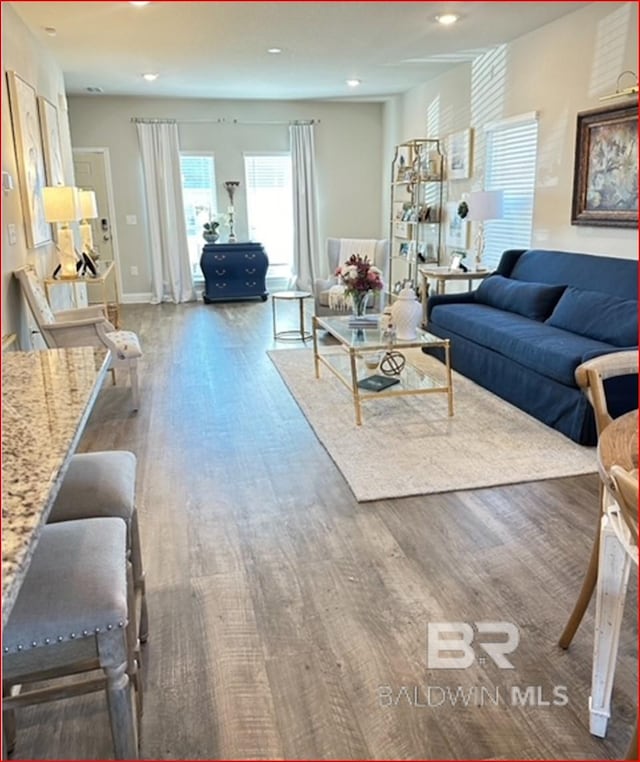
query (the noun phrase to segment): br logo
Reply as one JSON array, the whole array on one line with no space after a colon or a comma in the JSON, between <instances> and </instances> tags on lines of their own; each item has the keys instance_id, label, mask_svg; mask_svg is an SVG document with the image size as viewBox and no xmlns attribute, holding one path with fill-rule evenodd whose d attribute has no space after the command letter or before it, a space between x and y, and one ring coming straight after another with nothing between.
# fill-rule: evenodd
<instances>
[{"instance_id":1,"label":"br logo","mask_svg":"<svg viewBox=\"0 0 640 762\"><path fill-rule=\"evenodd\" d=\"M474 622L475 628L467 622L439 622L429 623L427 627L427 667L431 669L466 669L476 661L476 651L472 645L475 640L479 648L501 669L514 669L513 664L506 658L506 654L512 653L519 645L519 633L517 627L509 622L492 621L484 622ZM504 636L501 640L484 640L478 637L485 634Z\"/></svg>"}]
</instances>

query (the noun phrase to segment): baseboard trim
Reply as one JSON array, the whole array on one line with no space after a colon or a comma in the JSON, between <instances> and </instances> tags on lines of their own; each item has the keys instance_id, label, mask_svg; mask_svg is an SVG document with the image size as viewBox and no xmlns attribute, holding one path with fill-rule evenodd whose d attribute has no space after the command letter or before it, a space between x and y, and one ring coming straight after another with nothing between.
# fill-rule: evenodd
<instances>
[{"instance_id":1,"label":"baseboard trim","mask_svg":"<svg viewBox=\"0 0 640 762\"><path fill-rule=\"evenodd\" d=\"M151 291L146 293L134 293L122 294L120 300L121 304L137 304L144 303L148 304L151 300Z\"/></svg>"}]
</instances>

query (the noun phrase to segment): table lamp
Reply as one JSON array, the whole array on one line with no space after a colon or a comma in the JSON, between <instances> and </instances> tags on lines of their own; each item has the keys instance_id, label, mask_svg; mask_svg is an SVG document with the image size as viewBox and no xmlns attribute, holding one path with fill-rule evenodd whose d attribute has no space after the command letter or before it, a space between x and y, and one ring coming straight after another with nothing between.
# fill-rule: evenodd
<instances>
[{"instance_id":1,"label":"table lamp","mask_svg":"<svg viewBox=\"0 0 640 762\"><path fill-rule=\"evenodd\" d=\"M98 218L98 213L95 192L91 190L80 189L79 193L81 212L82 217L79 228L82 242L82 252L95 259L96 257L93 245L93 240L92 227L89 220Z\"/></svg>"},{"instance_id":2,"label":"table lamp","mask_svg":"<svg viewBox=\"0 0 640 762\"><path fill-rule=\"evenodd\" d=\"M68 224L72 221L78 221L81 216L79 193L77 187L67 186L49 186L43 188L43 201L45 218L47 222L57 224L57 248L60 266L61 277L69 279L77 277L77 270L78 258L75 251L74 236L73 231Z\"/></svg>"},{"instance_id":3,"label":"table lamp","mask_svg":"<svg viewBox=\"0 0 640 762\"><path fill-rule=\"evenodd\" d=\"M467 216L467 220L474 221L478 223L475 241L475 269L478 270L482 269L482 258L484 250L484 221L503 218L503 190L493 190L491 191L474 191L469 194L467 201L469 212Z\"/></svg>"}]
</instances>

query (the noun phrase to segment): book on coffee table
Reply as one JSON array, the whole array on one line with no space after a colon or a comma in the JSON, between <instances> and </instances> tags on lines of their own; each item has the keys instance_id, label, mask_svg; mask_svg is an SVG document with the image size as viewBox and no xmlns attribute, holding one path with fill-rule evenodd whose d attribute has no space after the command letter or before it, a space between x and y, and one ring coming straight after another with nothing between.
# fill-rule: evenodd
<instances>
[{"instance_id":1,"label":"book on coffee table","mask_svg":"<svg viewBox=\"0 0 640 762\"><path fill-rule=\"evenodd\" d=\"M373 375L364 378L358 381L358 387L370 391L381 391L395 384L399 383L399 379L393 377L378 375Z\"/></svg>"},{"instance_id":2,"label":"book on coffee table","mask_svg":"<svg viewBox=\"0 0 640 762\"><path fill-rule=\"evenodd\" d=\"M379 324L379 315L374 315L372 316L367 316L351 317L348 322L348 326L351 328L377 328Z\"/></svg>"}]
</instances>

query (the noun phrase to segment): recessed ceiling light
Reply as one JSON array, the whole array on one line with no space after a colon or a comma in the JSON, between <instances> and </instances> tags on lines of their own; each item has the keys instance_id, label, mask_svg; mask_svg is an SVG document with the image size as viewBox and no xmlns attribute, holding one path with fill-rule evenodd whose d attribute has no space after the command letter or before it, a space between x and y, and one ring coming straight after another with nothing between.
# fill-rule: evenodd
<instances>
[{"instance_id":1,"label":"recessed ceiling light","mask_svg":"<svg viewBox=\"0 0 640 762\"><path fill-rule=\"evenodd\" d=\"M159 75L156 73L144 73L142 76L145 80L151 82L156 80L157 79Z\"/></svg>"},{"instance_id":2,"label":"recessed ceiling light","mask_svg":"<svg viewBox=\"0 0 640 762\"><path fill-rule=\"evenodd\" d=\"M141 7L146 5L149 4L150 0L142 0L140 1L130 1L129 5L130 4L134 6L138 6Z\"/></svg>"},{"instance_id":3,"label":"recessed ceiling light","mask_svg":"<svg viewBox=\"0 0 640 762\"><path fill-rule=\"evenodd\" d=\"M48 26L43 28L46 34L53 37L57 35L57 31L55 27Z\"/></svg>"},{"instance_id":4,"label":"recessed ceiling light","mask_svg":"<svg viewBox=\"0 0 640 762\"><path fill-rule=\"evenodd\" d=\"M272 47L268 49L267 52L271 54L280 54L282 51L282 49L278 47Z\"/></svg>"},{"instance_id":5,"label":"recessed ceiling light","mask_svg":"<svg viewBox=\"0 0 640 762\"><path fill-rule=\"evenodd\" d=\"M95 86L88 86L87 88L86 86L86 91L92 94L99 94L104 92L102 87Z\"/></svg>"},{"instance_id":6,"label":"recessed ceiling light","mask_svg":"<svg viewBox=\"0 0 640 762\"><path fill-rule=\"evenodd\" d=\"M435 17L439 24L446 26L452 25L458 21L459 17L458 15L451 13L446 13Z\"/></svg>"},{"instance_id":7,"label":"recessed ceiling light","mask_svg":"<svg viewBox=\"0 0 640 762\"><path fill-rule=\"evenodd\" d=\"M348 79L346 80L346 84L350 87L356 87L360 85L361 84L361 80L353 78L352 79Z\"/></svg>"}]
</instances>

